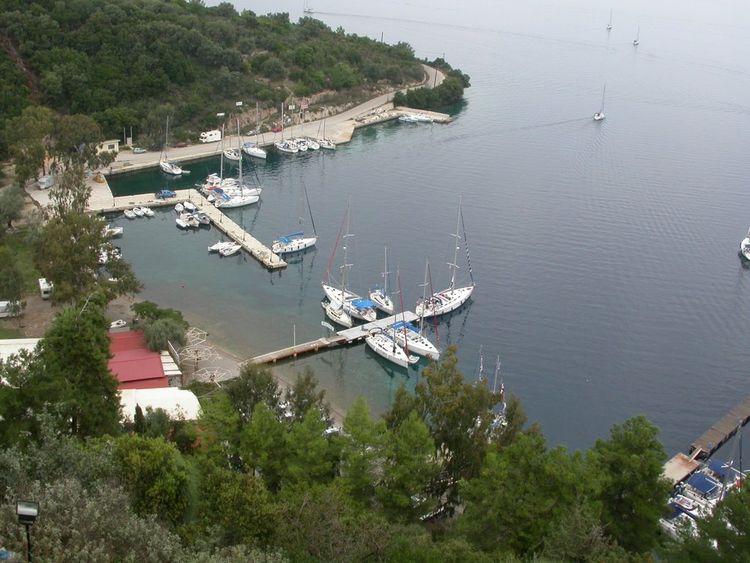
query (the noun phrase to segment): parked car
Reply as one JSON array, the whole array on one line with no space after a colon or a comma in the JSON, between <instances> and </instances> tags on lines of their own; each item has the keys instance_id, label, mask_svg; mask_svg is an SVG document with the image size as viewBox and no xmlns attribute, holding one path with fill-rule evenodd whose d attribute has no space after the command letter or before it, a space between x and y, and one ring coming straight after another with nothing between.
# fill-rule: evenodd
<instances>
[{"instance_id":1,"label":"parked car","mask_svg":"<svg viewBox=\"0 0 750 563\"><path fill-rule=\"evenodd\" d=\"M277 133L282 131L282 127L280 126L276 126L271 128L271 132Z\"/></svg>"},{"instance_id":2,"label":"parked car","mask_svg":"<svg viewBox=\"0 0 750 563\"><path fill-rule=\"evenodd\" d=\"M146 149L138 147L134 147L131 151L135 154L141 154L147 152Z\"/></svg>"}]
</instances>

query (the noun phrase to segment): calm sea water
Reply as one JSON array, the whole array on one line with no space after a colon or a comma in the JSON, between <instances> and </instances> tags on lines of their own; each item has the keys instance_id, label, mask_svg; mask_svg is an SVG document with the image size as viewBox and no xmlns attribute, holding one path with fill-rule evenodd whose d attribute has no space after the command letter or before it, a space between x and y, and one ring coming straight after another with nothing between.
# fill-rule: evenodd
<instances>
[{"instance_id":1,"label":"calm sea water","mask_svg":"<svg viewBox=\"0 0 750 563\"><path fill-rule=\"evenodd\" d=\"M453 124L425 126L384 125L364 130L335 152L271 158L257 169L265 187L261 206L229 212L264 242L296 228L305 214L301 185L308 187L320 246L281 273L268 273L251 259L208 256L206 246L218 239L217 231L180 232L170 211L125 224L122 248L146 286L143 297L180 309L243 357L322 336L321 284L349 197L352 203L351 282L360 293L380 280L384 244L388 246L391 270L399 269L405 305L413 309L428 256L436 289L447 285L458 199L461 195L477 286L471 304L437 327L440 342L458 344L463 373L475 378L479 346L483 346L488 372L500 354L506 388L521 397L531 419L540 421L550 443L587 448L613 424L643 413L660 427L667 452L682 449L749 392L750 272L741 268L736 249L750 222L750 164L746 155L750 117L750 32L742 2L638 2L548 1L447 4L443 9L423 0L377 3L317 0L310 5L329 26L372 37L411 43L420 57L442 56L471 76L472 84ZM387 366L362 345L309 357L279 368L287 374L311 365L333 400L345 406L361 393L379 410L385 409L400 383L413 388L418 375ZM115 191L151 191L170 182L156 172L110 179ZM288 11L295 20L302 12L302 2L235 2L258 13ZM216 166L215 162L193 163L188 185ZM607 82L606 121L591 121ZM639 25L641 45L631 45ZM607 33L610 6L615 27Z\"/></svg>"}]
</instances>

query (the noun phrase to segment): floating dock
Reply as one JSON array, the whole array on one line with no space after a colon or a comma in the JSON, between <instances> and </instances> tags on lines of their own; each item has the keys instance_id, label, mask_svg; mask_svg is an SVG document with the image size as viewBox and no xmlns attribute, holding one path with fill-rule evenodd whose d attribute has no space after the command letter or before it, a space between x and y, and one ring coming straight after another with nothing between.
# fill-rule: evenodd
<instances>
[{"instance_id":1,"label":"floating dock","mask_svg":"<svg viewBox=\"0 0 750 563\"><path fill-rule=\"evenodd\" d=\"M409 311L339 331L331 336L321 338L250 358L248 362L252 364L260 364L275 363L280 360L295 358L300 355L350 344L363 340L368 333L375 329L381 329L403 320L413 322L419 318L415 312Z\"/></svg>"},{"instance_id":2,"label":"floating dock","mask_svg":"<svg viewBox=\"0 0 750 563\"><path fill-rule=\"evenodd\" d=\"M270 271L286 267L287 263L276 255L268 248L212 204L197 190L192 189L176 190L176 197L165 199L156 198L154 194L141 194L125 196L110 196L105 200L98 198L90 200L90 210L99 213L106 213L122 211L137 206L144 206L153 207L168 206L172 207L179 202L190 201L210 217L213 226L219 229L228 237L241 245L243 249Z\"/></svg>"},{"instance_id":3,"label":"floating dock","mask_svg":"<svg viewBox=\"0 0 750 563\"><path fill-rule=\"evenodd\" d=\"M750 419L750 395L730 410L724 417L712 425L710 429L693 442L689 454L678 453L665 464L663 470L663 475L672 482L676 484L684 480L700 467L700 460L707 459L733 436L734 436L739 428L744 427Z\"/></svg>"}]
</instances>

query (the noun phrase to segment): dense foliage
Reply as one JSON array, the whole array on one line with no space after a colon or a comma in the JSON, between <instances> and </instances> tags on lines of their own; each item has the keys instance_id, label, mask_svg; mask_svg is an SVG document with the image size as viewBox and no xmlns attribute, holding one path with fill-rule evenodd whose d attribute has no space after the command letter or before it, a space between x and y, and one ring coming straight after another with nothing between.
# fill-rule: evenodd
<instances>
[{"instance_id":1,"label":"dense foliage","mask_svg":"<svg viewBox=\"0 0 750 563\"><path fill-rule=\"evenodd\" d=\"M318 20L306 17L293 24L286 13L259 16L246 9L239 14L229 2L208 8L198 1L174 0L78 0L69 3L52 0L1 0L0 5L0 69L3 79L0 89L0 122L17 115L28 105L44 105L60 113L93 115L107 136L120 136L123 127L134 127L138 138L161 139L166 114L172 114L178 139L181 128L191 125L197 130L215 126L215 112L234 107L235 100L256 101L273 106L291 95L304 96L323 91L344 91L359 87L370 88L382 81L395 85L421 80L423 72L409 45L402 43L392 46L364 37L346 34L340 29L334 31Z\"/></svg>"},{"instance_id":2,"label":"dense foliage","mask_svg":"<svg viewBox=\"0 0 750 563\"><path fill-rule=\"evenodd\" d=\"M0 410L23 418L24 424L5 425L0 460L0 531L11 550L22 551L23 537L12 519L13 500L22 496L42 501L42 513L34 529L39 558L68 561L90 549L101 560L374 561L512 561L517 559L567 561L636 561L647 557L658 539L656 519L667 495L660 474L664 455L654 427L640 416L613 427L611 436L585 453L547 447L537 426L526 427L524 412L516 398L508 400L508 425L494 426L492 412L499 398L482 383L466 383L456 368L455 348L448 349L440 363L431 365L413 396L401 388L391 409L381 420L373 417L364 398L357 399L338 428L331 426L325 396L308 370L287 390L280 389L268 369L248 365L223 388L202 386L202 415L196 422L173 421L162 411L137 411L134 422L123 428L96 426L84 434L61 422L71 419L68 393L57 402L41 399L69 376L57 369L40 375L32 358L24 357L0 365L0 377L12 384L0 394ZM77 361L43 341L42 348L75 365L97 366L98 358L79 350ZM81 335L82 328L60 321L47 337L60 345L66 335ZM62 316L88 315L86 342L93 342L96 307L87 315L88 307L68 310ZM726 517L744 530L744 505L737 500ZM146 302L138 311L145 318L165 318L165 312ZM727 545L740 546L744 540L730 528L713 525L725 531ZM93 415L104 410L87 394ZM690 543L691 554L710 548ZM118 524L107 514L117 507ZM85 519L84 508L97 518ZM79 383L77 393L89 391Z\"/></svg>"},{"instance_id":3,"label":"dense foliage","mask_svg":"<svg viewBox=\"0 0 750 563\"><path fill-rule=\"evenodd\" d=\"M470 77L457 69L453 69L442 59L438 59L431 64L443 71L446 76L442 83L433 88L428 85L403 92L397 92L394 96L393 102L395 106L406 106L411 108L435 110L443 109L460 101L463 97L464 89L470 86Z\"/></svg>"}]
</instances>

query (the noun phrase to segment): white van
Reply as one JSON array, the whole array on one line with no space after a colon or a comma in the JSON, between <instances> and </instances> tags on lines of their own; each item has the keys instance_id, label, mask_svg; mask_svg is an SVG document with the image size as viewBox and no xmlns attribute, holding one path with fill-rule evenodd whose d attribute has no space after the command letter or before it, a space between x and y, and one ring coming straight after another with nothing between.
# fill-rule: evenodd
<instances>
[{"instance_id":1,"label":"white van","mask_svg":"<svg viewBox=\"0 0 750 563\"><path fill-rule=\"evenodd\" d=\"M41 297L44 299L48 299L51 293L53 288L53 284L45 279L47 278L39 278L38 281Z\"/></svg>"},{"instance_id":2,"label":"white van","mask_svg":"<svg viewBox=\"0 0 750 563\"><path fill-rule=\"evenodd\" d=\"M200 142L204 143L220 141L222 137L221 136L221 131L217 130L213 130L209 131L201 132L199 138Z\"/></svg>"}]
</instances>

